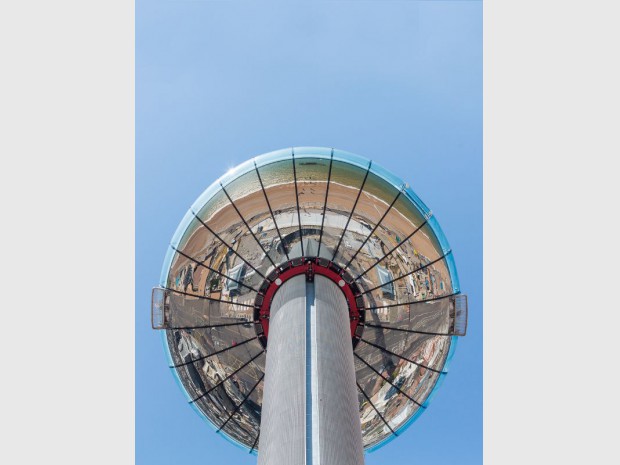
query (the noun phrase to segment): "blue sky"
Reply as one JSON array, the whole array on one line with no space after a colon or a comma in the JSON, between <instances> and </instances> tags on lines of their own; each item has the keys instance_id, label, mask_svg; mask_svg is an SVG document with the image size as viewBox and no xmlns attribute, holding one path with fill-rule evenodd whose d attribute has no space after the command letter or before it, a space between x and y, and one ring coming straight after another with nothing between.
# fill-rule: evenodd
<instances>
[{"instance_id":1,"label":"blue sky","mask_svg":"<svg viewBox=\"0 0 620 465\"><path fill-rule=\"evenodd\" d=\"M480 464L482 460L482 2L461 1L382 1L262 2L137 0L136 7L136 461L137 465L226 463L255 465L257 458L239 450L213 432L188 405L168 369L159 334L150 329L150 290L157 283L166 249L179 220L202 191L229 168L253 156L289 146L332 146L370 158L407 180L438 219L454 251L462 289L469 297L470 318L467 336L460 340L449 374L427 412L399 438L366 457L366 464Z\"/></svg>"}]
</instances>

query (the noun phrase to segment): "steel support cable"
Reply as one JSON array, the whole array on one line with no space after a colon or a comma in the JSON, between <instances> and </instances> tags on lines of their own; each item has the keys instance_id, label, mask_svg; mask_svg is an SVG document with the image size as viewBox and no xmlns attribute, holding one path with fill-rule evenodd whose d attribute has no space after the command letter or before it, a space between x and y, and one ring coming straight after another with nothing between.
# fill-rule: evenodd
<instances>
[{"instance_id":1,"label":"steel support cable","mask_svg":"<svg viewBox=\"0 0 620 465\"><path fill-rule=\"evenodd\" d=\"M384 329L404 332L416 334L435 336L452 336L451 334L447 333L426 332L426 331L413 330L393 327L376 325L368 323L365 323L364 326L366 327L370 327Z\"/></svg>"},{"instance_id":2,"label":"steel support cable","mask_svg":"<svg viewBox=\"0 0 620 465\"><path fill-rule=\"evenodd\" d=\"M249 324L255 323L253 321L244 321L240 322L209 325L190 326L180 327L170 327L164 329L171 330L186 330L205 329L234 326Z\"/></svg>"},{"instance_id":3,"label":"steel support cable","mask_svg":"<svg viewBox=\"0 0 620 465\"><path fill-rule=\"evenodd\" d=\"M242 261L256 272L260 276L264 279L267 279L265 275L263 274L257 269L252 265L242 256L227 243L211 228L200 218L198 217L196 213L192 211L192 213L197 220L217 239L226 247L242 260Z\"/></svg>"},{"instance_id":4,"label":"steel support cable","mask_svg":"<svg viewBox=\"0 0 620 465\"><path fill-rule=\"evenodd\" d=\"M210 298L210 297L193 294L165 287L167 288L161 288L161 289L186 296L194 297L202 300L206 300L215 302L231 304L250 308L254 308L254 305L247 304L231 301L219 299Z\"/></svg>"},{"instance_id":5,"label":"steel support cable","mask_svg":"<svg viewBox=\"0 0 620 465\"><path fill-rule=\"evenodd\" d=\"M170 368L178 368L184 366L189 365L196 362L204 360L211 357L225 352L232 349L242 346L251 341L258 339L258 336L245 340L235 345L230 346L220 350L200 357L195 359L192 359L186 362L181 363L176 365L170 366Z\"/></svg>"},{"instance_id":6,"label":"steel support cable","mask_svg":"<svg viewBox=\"0 0 620 465\"><path fill-rule=\"evenodd\" d=\"M427 366L420 363L407 358L401 355L395 353L385 348L380 346L361 338L360 340L367 344L376 348L386 353L416 365L422 368L424 368L436 373L441 374L446 374L448 373Z\"/></svg>"},{"instance_id":7,"label":"steel support cable","mask_svg":"<svg viewBox=\"0 0 620 465\"><path fill-rule=\"evenodd\" d=\"M256 444L257 446L260 435L260 428L259 431L250 450L249 453L252 453L256 447Z\"/></svg>"},{"instance_id":8,"label":"steel support cable","mask_svg":"<svg viewBox=\"0 0 620 465\"><path fill-rule=\"evenodd\" d=\"M391 428L389 424L373 403L368 396L364 391L358 382L356 382L358 389L369 403L375 411L379 417L392 433L396 436L398 436L398 434Z\"/></svg>"},{"instance_id":9,"label":"steel support cable","mask_svg":"<svg viewBox=\"0 0 620 465\"><path fill-rule=\"evenodd\" d=\"M389 308L408 305L412 305L426 303L444 299L458 295L460 293L453 293L442 296L432 298L423 300L406 302L386 305L382 306L378 306L366 308L364 308L365 311L369 311L379 309Z\"/></svg>"},{"instance_id":10,"label":"steel support cable","mask_svg":"<svg viewBox=\"0 0 620 465\"><path fill-rule=\"evenodd\" d=\"M252 287L232 278L221 272L203 263L188 255L171 245L171 248L184 257L188 259L196 264L205 268L225 278L251 290L258 293L258 290Z\"/></svg>"},{"instance_id":11,"label":"steel support cable","mask_svg":"<svg viewBox=\"0 0 620 465\"><path fill-rule=\"evenodd\" d=\"M397 386L384 376L367 362L361 357L358 354L354 353L355 356L366 365L374 372L387 382L399 392L420 407L425 409L427 407L425 407L417 401L411 397L403 391Z\"/></svg>"},{"instance_id":12,"label":"steel support cable","mask_svg":"<svg viewBox=\"0 0 620 465\"><path fill-rule=\"evenodd\" d=\"M321 227L320 233L319 242L317 253L317 257L320 257L320 253L322 242L323 232L326 213L327 203L329 191L331 177L333 160L334 149L332 147L330 158L326 190L325 197Z\"/></svg>"},{"instance_id":13,"label":"steel support cable","mask_svg":"<svg viewBox=\"0 0 620 465\"><path fill-rule=\"evenodd\" d=\"M343 268L343 270L346 270L362 249L366 244L367 242L376 231L379 227L384 219L391 210L393 206L403 192L405 188L404 184L399 191L396 196L380 219L355 253L348 262Z\"/></svg>"},{"instance_id":14,"label":"steel support cable","mask_svg":"<svg viewBox=\"0 0 620 465\"><path fill-rule=\"evenodd\" d=\"M281 244L287 259L287 261L290 260L281 234L278 226L270 203L262 181L258 167L254 161L255 170L257 174L260 185L266 202L271 215L271 217L278 235Z\"/></svg>"},{"instance_id":15,"label":"steel support cable","mask_svg":"<svg viewBox=\"0 0 620 465\"><path fill-rule=\"evenodd\" d=\"M360 294L362 295L366 294L402 279L407 277L414 273L421 271L445 258L452 251L448 251L448 252L435 259L428 263L403 275L381 284L375 287L365 291Z\"/></svg>"},{"instance_id":16,"label":"steel support cable","mask_svg":"<svg viewBox=\"0 0 620 465\"><path fill-rule=\"evenodd\" d=\"M342 233L337 245L335 249L331 260L334 260L338 251L342 241L358 202L364 187L370 171L372 163L372 161L370 161L368 166L362 183L359 190L355 201Z\"/></svg>"},{"instance_id":17,"label":"steel support cable","mask_svg":"<svg viewBox=\"0 0 620 465\"><path fill-rule=\"evenodd\" d=\"M220 185L222 190L226 196L236 212L254 239L262 251L271 263L274 268L276 268L276 265L271 258L260 242L243 216L230 196L221 182Z\"/></svg>"},{"instance_id":18,"label":"steel support cable","mask_svg":"<svg viewBox=\"0 0 620 465\"><path fill-rule=\"evenodd\" d=\"M297 212L299 228L300 241L301 251L301 256L304 256L303 238L300 215L299 198L297 182L296 169L295 156L294 149L292 149L293 172L294 178L295 195L296 201Z\"/></svg>"},{"instance_id":19,"label":"steel support cable","mask_svg":"<svg viewBox=\"0 0 620 465\"><path fill-rule=\"evenodd\" d=\"M398 244L385 254L379 259L371 266L355 278L354 281L357 281L380 263L386 258L399 248L418 232L426 223L427 225L427 220L426 220L418 227L404 239Z\"/></svg>"},{"instance_id":20,"label":"steel support cable","mask_svg":"<svg viewBox=\"0 0 620 465\"><path fill-rule=\"evenodd\" d=\"M246 401L263 379L265 375L263 372L261 376L258 380L248 393L246 395L240 403L235 408L223 424L218 428L217 432L221 431L224 428L237 412Z\"/></svg>"},{"instance_id":21,"label":"steel support cable","mask_svg":"<svg viewBox=\"0 0 620 465\"><path fill-rule=\"evenodd\" d=\"M261 351L230 374L220 381L215 385L193 400L189 401L189 403L194 403L207 395L214 390L220 386L233 376L235 375L261 355L265 352Z\"/></svg>"}]
</instances>

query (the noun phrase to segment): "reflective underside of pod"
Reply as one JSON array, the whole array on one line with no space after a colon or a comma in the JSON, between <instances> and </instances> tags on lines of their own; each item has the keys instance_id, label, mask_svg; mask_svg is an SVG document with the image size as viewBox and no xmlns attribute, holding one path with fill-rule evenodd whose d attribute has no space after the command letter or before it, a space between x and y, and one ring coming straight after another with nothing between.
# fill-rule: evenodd
<instances>
[{"instance_id":1,"label":"reflective underside of pod","mask_svg":"<svg viewBox=\"0 0 620 465\"><path fill-rule=\"evenodd\" d=\"M267 353L256 334L255 305L262 287L276 268L299 257L321 257L340 267L361 290L361 311L364 317L363 331L353 353L357 401L364 449L372 450L396 436L426 409L440 380L445 376L457 335L465 334L466 304L461 295L451 250L432 213L404 182L370 161L346 152L319 148L296 148L266 154L246 162L222 177L202 194L183 219L173 239L162 271L159 322L165 330L164 338L173 371L193 407L222 435L255 453L260 446L260 431Z\"/></svg>"}]
</instances>

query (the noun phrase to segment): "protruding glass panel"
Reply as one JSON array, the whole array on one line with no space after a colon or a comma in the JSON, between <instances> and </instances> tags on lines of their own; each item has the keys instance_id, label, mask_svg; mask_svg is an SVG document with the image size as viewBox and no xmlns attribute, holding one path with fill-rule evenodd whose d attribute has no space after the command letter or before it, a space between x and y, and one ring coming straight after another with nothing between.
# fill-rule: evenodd
<instances>
[{"instance_id":1,"label":"protruding glass panel","mask_svg":"<svg viewBox=\"0 0 620 465\"><path fill-rule=\"evenodd\" d=\"M152 329L163 329L167 327L169 321L166 290L158 287L152 289L151 315Z\"/></svg>"},{"instance_id":2,"label":"protruding glass panel","mask_svg":"<svg viewBox=\"0 0 620 465\"><path fill-rule=\"evenodd\" d=\"M461 294L454 297L454 312L452 320L453 321L453 325L451 329L451 334L458 336L465 336L466 334L468 314L468 309L467 296L465 295Z\"/></svg>"}]
</instances>

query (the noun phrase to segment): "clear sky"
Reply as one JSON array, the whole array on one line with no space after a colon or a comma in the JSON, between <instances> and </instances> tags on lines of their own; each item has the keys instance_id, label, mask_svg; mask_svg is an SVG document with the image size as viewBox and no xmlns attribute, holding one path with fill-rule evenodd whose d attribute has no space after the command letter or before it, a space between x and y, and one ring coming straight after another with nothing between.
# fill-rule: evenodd
<instances>
[{"instance_id":1,"label":"clear sky","mask_svg":"<svg viewBox=\"0 0 620 465\"><path fill-rule=\"evenodd\" d=\"M366 455L366 464L482 464L482 2L461 1L365 1L271 2L136 0L136 461L137 465L255 464L257 460L220 437L190 408L167 367L159 333L150 329L150 289L157 284L167 246L179 221L197 196L226 170L253 156L289 146L322 146L338 148L370 158L406 180L437 217L453 249L462 289L469 297L469 334L460 340L447 377L427 411L403 435L377 451Z\"/></svg>"}]
</instances>

